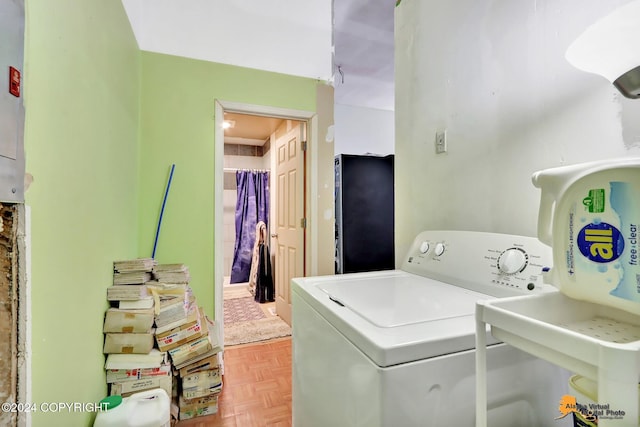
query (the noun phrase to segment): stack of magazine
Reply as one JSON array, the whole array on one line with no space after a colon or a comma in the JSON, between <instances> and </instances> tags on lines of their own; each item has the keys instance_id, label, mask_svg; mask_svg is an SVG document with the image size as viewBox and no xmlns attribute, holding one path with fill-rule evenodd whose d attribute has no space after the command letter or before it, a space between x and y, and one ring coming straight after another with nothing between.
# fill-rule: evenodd
<instances>
[{"instance_id":1,"label":"stack of magazine","mask_svg":"<svg viewBox=\"0 0 640 427\"><path fill-rule=\"evenodd\" d=\"M216 327L199 306L189 285L190 277L188 269L184 264L158 264L150 258L114 262L114 284L107 289L107 298L111 306L106 312L103 331L105 335L104 352L107 356L105 366L110 395L128 396L141 391L158 388L164 389L172 399L172 418L182 420L216 413L218 396L222 388L222 379L220 370L221 350Z\"/></svg>"},{"instance_id":2,"label":"stack of magazine","mask_svg":"<svg viewBox=\"0 0 640 427\"><path fill-rule=\"evenodd\" d=\"M132 303L125 303L124 306L130 306L138 308L147 308L150 303L150 294L147 288L147 283L151 281L153 268L158 264L152 259L146 258L124 261L117 261L113 263L113 284L107 290L107 300L119 303L123 301L131 301ZM145 300L145 303L139 303L138 300Z\"/></svg>"}]
</instances>

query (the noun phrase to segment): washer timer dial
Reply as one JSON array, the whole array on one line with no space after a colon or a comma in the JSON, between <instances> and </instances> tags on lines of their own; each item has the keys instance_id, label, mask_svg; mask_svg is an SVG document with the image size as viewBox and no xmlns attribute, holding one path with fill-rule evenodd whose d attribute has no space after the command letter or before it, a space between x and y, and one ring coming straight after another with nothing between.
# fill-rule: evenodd
<instances>
[{"instance_id":1,"label":"washer timer dial","mask_svg":"<svg viewBox=\"0 0 640 427\"><path fill-rule=\"evenodd\" d=\"M519 248L509 248L501 253L498 259L498 268L500 272L509 275L522 272L528 263L528 256L525 251Z\"/></svg>"}]
</instances>

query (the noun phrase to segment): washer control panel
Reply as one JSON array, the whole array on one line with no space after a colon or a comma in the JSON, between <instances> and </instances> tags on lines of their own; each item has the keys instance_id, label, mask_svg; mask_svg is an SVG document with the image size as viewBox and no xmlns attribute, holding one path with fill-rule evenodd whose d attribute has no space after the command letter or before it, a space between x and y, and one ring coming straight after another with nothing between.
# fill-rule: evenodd
<instances>
[{"instance_id":1,"label":"washer control panel","mask_svg":"<svg viewBox=\"0 0 640 427\"><path fill-rule=\"evenodd\" d=\"M482 232L460 231L424 231L416 237L402 266L402 270L448 283L497 297L548 291L550 285L543 285L543 268L551 267L552 255L551 248L543 244L536 238L522 236Z\"/></svg>"}]
</instances>

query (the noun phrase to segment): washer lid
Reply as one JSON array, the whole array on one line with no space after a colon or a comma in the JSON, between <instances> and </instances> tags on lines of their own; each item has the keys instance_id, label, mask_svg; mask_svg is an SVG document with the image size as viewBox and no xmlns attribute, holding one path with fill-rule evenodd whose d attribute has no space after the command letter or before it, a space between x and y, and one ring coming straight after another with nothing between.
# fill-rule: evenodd
<instances>
[{"instance_id":1,"label":"washer lid","mask_svg":"<svg viewBox=\"0 0 640 427\"><path fill-rule=\"evenodd\" d=\"M352 277L348 279L329 283L318 284L318 288L327 294L331 300L351 310L371 323L379 327L389 328L462 316L473 315L476 301L487 296L469 290L418 276L403 275L388 277Z\"/></svg>"},{"instance_id":2,"label":"washer lid","mask_svg":"<svg viewBox=\"0 0 640 427\"><path fill-rule=\"evenodd\" d=\"M398 270L394 271L358 273L334 276L323 276L292 279L294 324L299 321L298 331L305 331L305 318L296 318L297 304L308 304L348 340L380 367L385 367L473 349L475 345L475 307L478 300L494 299L494 297L428 278ZM487 344L498 342L487 329Z\"/></svg>"}]
</instances>

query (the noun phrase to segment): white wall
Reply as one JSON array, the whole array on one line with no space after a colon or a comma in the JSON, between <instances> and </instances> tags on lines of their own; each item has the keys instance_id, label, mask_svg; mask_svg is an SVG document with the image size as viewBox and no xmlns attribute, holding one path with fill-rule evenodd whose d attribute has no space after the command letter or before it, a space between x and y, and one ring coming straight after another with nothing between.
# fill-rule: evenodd
<instances>
[{"instance_id":1,"label":"white wall","mask_svg":"<svg viewBox=\"0 0 640 427\"><path fill-rule=\"evenodd\" d=\"M335 154L361 154L369 153L385 155L394 153L395 124L393 111L335 104L334 109L334 123L335 139L334 148Z\"/></svg>"},{"instance_id":2,"label":"white wall","mask_svg":"<svg viewBox=\"0 0 640 427\"><path fill-rule=\"evenodd\" d=\"M396 240L398 257L403 256L416 233L424 229L434 228L491 231L535 236L540 193L530 182L531 173L541 169L597 159L640 155L640 102L623 98L604 78L577 70L564 60L565 49L586 27L619 5L626 4L626 0L457 0L448 2L404 0L396 9L395 36L396 60ZM435 155L434 138L436 131L447 130L449 150L446 154Z\"/></svg>"}]
</instances>

